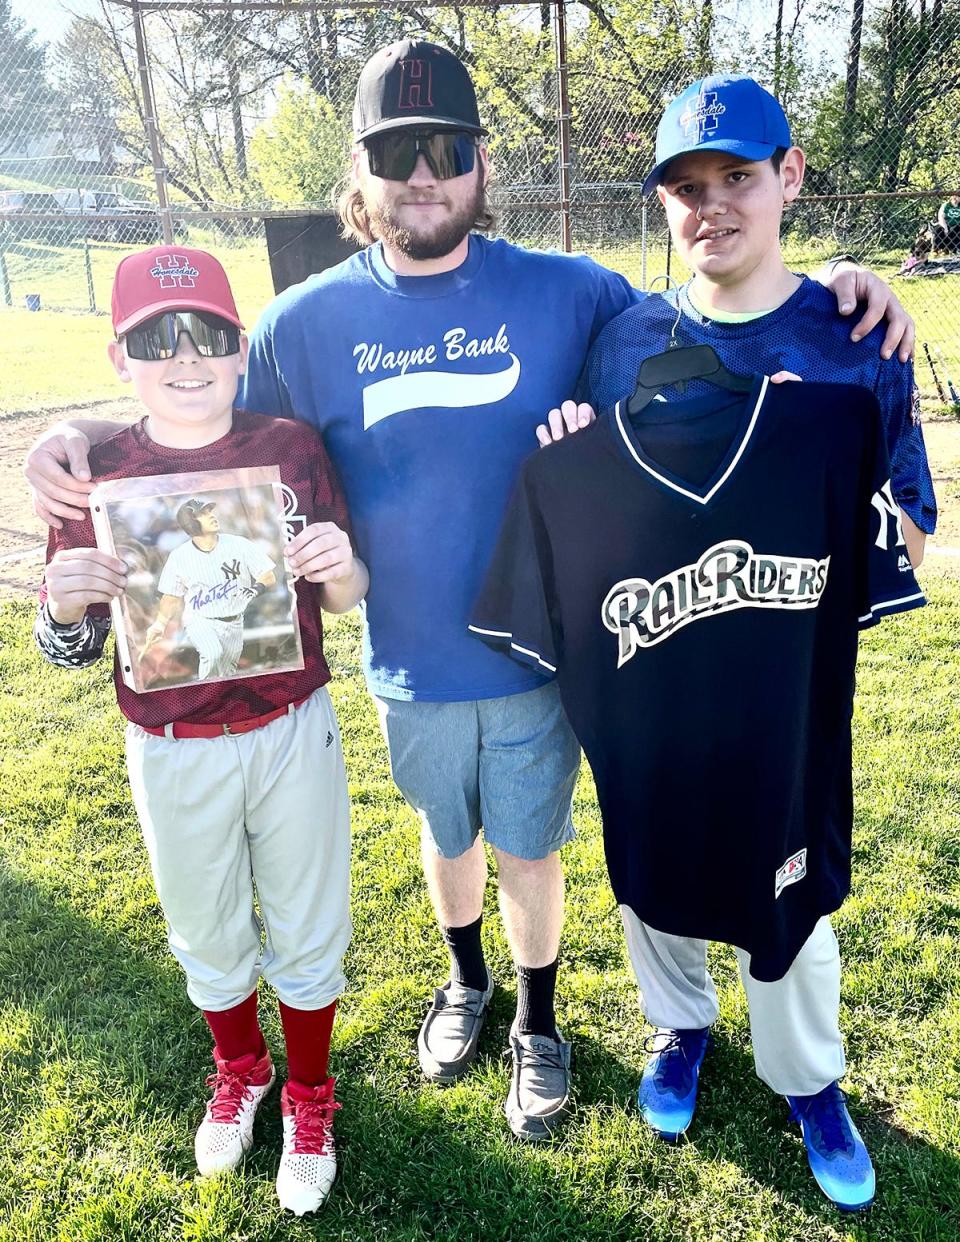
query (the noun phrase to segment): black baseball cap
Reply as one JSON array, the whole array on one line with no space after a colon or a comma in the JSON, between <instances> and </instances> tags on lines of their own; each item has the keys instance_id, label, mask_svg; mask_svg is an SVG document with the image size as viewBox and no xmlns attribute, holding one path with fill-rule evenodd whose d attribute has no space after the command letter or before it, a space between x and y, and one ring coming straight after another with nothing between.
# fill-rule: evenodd
<instances>
[{"instance_id":1,"label":"black baseball cap","mask_svg":"<svg viewBox=\"0 0 960 1242\"><path fill-rule=\"evenodd\" d=\"M425 40L404 39L378 51L365 65L358 81L353 114L354 139L358 141L386 131L417 126L457 129L481 135L488 132L480 122L475 90L467 69L449 50Z\"/></svg>"}]
</instances>

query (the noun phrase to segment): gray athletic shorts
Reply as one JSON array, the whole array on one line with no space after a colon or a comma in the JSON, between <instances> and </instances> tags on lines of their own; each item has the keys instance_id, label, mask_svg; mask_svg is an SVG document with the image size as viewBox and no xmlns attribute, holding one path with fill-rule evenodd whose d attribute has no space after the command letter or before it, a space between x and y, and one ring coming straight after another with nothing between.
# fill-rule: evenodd
<instances>
[{"instance_id":1,"label":"gray athletic shorts","mask_svg":"<svg viewBox=\"0 0 960 1242\"><path fill-rule=\"evenodd\" d=\"M571 803L581 752L561 705L558 688L553 682L537 689L510 696L466 702L412 701L375 697L389 751L393 778L406 800L420 815L424 836L443 858L456 858L470 848L482 826L487 842L504 852L530 861L544 858L574 837Z\"/></svg>"}]
</instances>

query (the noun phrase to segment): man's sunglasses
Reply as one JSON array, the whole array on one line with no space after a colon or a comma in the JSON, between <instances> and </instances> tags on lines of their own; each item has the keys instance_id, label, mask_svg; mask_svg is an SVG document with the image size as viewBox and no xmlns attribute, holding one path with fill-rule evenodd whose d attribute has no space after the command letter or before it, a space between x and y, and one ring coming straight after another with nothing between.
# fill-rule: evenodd
<instances>
[{"instance_id":1,"label":"man's sunglasses","mask_svg":"<svg viewBox=\"0 0 960 1242\"><path fill-rule=\"evenodd\" d=\"M375 177L397 181L406 181L413 173L418 157L422 153L435 176L441 181L471 173L475 167L477 138L474 134L456 130L419 130L401 129L371 136L362 141L367 152L370 171Z\"/></svg>"},{"instance_id":2,"label":"man's sunglasses","mask_svg":"<svg viewBox=\"0 0 960 1242\"><path fill-rule=\"evenodd\" d=\"M181 334L187 335L200 355L204 357L223 357L240 353L240 330L232 322L213 314L196 311L162 313L147 320L128 331L123 337L128 357L145 361L167 360L175 355Z\"/></svg>"}]
</instances>

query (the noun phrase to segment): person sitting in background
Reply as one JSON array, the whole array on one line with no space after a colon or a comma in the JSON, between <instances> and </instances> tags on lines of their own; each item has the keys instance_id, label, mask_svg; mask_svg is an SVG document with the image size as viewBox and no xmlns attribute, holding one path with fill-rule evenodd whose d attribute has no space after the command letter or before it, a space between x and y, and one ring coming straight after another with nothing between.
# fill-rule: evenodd
<instances>
[{"instance_id":1,"label":"person sitting in background","mask_svg":"<svg viewBox=\"0 0 960 1242\"><path fill-rule=\"evenodd\" d=\"M933 243L930 227L925 225L918 232L912 244L910 253L903 261L897 275L906 275L914 272L917 267L929 260L931 254Z\"/></svg>"}]
</instances>

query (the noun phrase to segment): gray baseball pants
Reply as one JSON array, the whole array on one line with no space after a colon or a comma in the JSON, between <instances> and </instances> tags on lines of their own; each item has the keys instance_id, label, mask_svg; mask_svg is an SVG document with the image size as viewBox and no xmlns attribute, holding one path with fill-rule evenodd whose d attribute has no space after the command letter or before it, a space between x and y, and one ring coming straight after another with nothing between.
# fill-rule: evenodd
<instances>
[{"instance_id":1,"label":"gray baseball pants","mask_svg":"<svg viewBox=\"0 0 960 1242\"><path fill-rule=\"evenodd\" d=\"M349 896L350 834L348 792L337 721L326 688L321 688L296 710L244 735L178 740L153 736L131 723L126 732L127 763L132 792L167 925L169 946L186 973L188 996L199 1008L216 1012L236 1006L253 992L261 975L271 983L282 1001L296 1009L313 1010L328 1006L346 987L341 962L350 937Z\"/></svg>"},{"instance_id":2,"label":"gray baseball pants","mask_svg":"<svg viewBox=\"0 0 960 1242\"><path fill-rule=\"evenodd\" d=\"M844 1048L839 1026L840 982L840 952L828 917L821 918L782 980L761 983L749 976L749 954L736 949L740 974L747 997L756 1073L776 1092L785 1095L813 1095L845 1074ZM662 933L641 922L629 907L620 906L628 950L641 993L641 1005L648 1021L655 1026L676 1029L693 1029L711 1026L718 1015L718 996L707 966L707 941Z\"/></svg>"}]
</instances>

